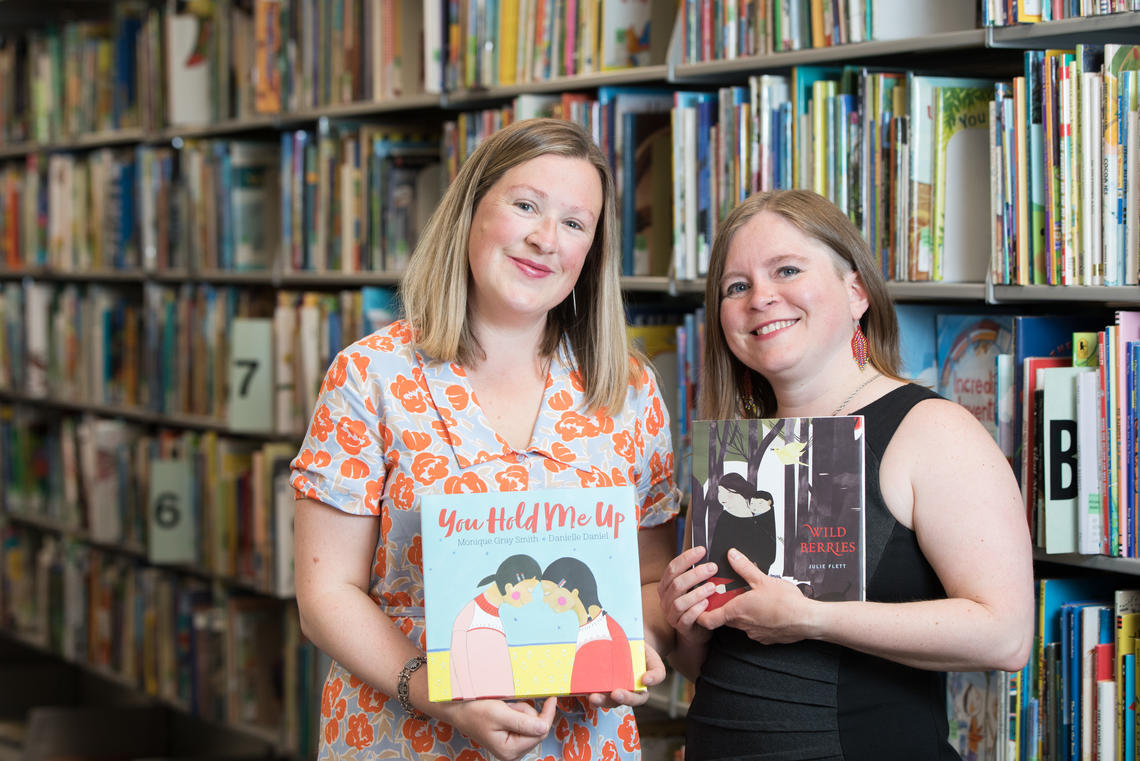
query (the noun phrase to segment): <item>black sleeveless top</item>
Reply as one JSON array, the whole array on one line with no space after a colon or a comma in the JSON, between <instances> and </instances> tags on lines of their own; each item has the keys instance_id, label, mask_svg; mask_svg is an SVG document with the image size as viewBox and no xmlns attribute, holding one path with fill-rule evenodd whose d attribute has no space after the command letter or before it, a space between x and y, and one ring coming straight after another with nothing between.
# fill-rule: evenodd
<instances>
[{"instance_id":1,"label":"black sleeveless top","mask_svg":"<svg viewBox=\"0 0 1140 761\"><path fill-rule=\"evenodd\" d=\"M944 674L910 667L830 643L806 641L783 645L759 645L736 628L722 627L714 632L687 717L686 760L727 759L873 761L953 761L960 758L948 743ZM883 454L902 420L915 404L938 395L918 385L907 385L894 390L854 413L866 416L865 528L866 532L866 600L892 602L945 598L945 590L918 547L915 533L897 522L884 504L879 485L879 468Z\"/></svg>"}]
</instances>

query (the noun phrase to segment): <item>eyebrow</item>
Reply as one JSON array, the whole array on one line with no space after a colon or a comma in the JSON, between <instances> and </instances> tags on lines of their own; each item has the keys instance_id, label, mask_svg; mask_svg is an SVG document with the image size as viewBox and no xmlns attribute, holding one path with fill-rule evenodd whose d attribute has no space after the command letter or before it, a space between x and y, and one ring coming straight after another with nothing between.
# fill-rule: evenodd
<instances>
[{"instance_id":1,"label":"eyebrow","mask_svg":"<svg viewBox=\"0 0 1140 761\"><path fill-rule=\"evenodd\" d=\"M550 199L548 194L529 184L525 183L519 183L509 187L507 191L525 191L533 194L543 201ZM591 210L585 207L571 205L567 208L573 213L588 216L591 222L596 222L597 218Z\"/></svg>"}]
</instances>

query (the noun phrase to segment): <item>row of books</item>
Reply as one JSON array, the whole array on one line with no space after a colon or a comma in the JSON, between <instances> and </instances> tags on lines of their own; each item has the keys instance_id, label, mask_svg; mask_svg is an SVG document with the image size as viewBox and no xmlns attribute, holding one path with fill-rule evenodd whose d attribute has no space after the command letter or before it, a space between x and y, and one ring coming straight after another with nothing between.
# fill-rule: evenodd
<instances>
[{"instance_id":1,"label":"row of books","mask_svg":"<svg viewBox=\"0 0 1140 761\"><path fill-rule=\"evenodd\" d=\"M1045 22L1065 19L1107 15L1140 10L1140 3L1135 0L986 0L981 3L984 24L988 26L1001 26Z\"/></svg>"},{"instance_id":2,"label":"row of books","mask_svg":"<svg viewBox=\"0 0 1140 761\"><path fill-rule=\"evenodd\" d=\"M1137 505L1140 501L1140 472L1137 468L1139 424L1136 401L1137 385L1133 354L1140 360L1140 313L1122 310L1112 315L1016 315L995 311L981 316L963 308L897 304L904 374L938 390L940 394L966 407L990 432L1010 462L1022 488L1028 522L1037 545L1049 553L1076 553L1137 557Z\"/></svg>"},{"instance_id":3,"label":"row of books","mask_svg":"<svg viewBox=\"0 0 1140 761\"><path fill-rule=\"evenodd\" d=\"M897 39L970 29L977 26L976 9L973 3L929 1L901 3L896 0L797 0L793 2L771 2L767 0L744 0L723 4L684 0L679 15L681 34L681 60L685 63L732 59L875 40Z\"/></svg>"},{"instance_id":4,"label":"row of books","mask_svg":"<svg viewBox=\"0 0 1140 761\"><path fill-rule=\"evenodd\" d=\"M281 134L281 248L283 271L402 272L443 190L440 138L436 134L403 132L383 125L322 121L317 130L301 130Z\"/></svg>"},{"instance_id":5,"label":"row of books","mask_svg":"<svg viewBox=\"0 0 1140 761\"><path fill-rule=\"evenodd\" d=\"M573 2L562 0L460 0L447 4L447 59L444 72L447 90L493 88L557 78L664 63L676 6L668 0L584 0Z\"/></svg>"},{"instance_id":6,"label":"row of books","mask_svg":"<svg viewBox=\"0 0 1140 761\"><path fill-rule=\"evenodd\" d=\"M439 139L406 135L381 126L322 121L319 129L285 132L276 140L184 140L179 147L141 145L134 149L102 149L84 154L33 154L0 167L0 261L10 268L44 267L61 272L140 268L152 271L401 271L442 191Z\"/></svg>"},{"instance_id":7,"label":"row of books","mask_svg":"<svg viewBox=\"0 0 1140 761\"><path fill-rule=\"evenodd\" d=\"M465 114L445 128L445 143L456 167L469 148L490 131L519 117L555 112L586 125L611 158L618 180L623 236L623 273L630 275L670 275L682 280L703 277L718 222L739 201L755 190L804 186L825 195L846 211L868 239L887 279L983 282L989 267L989 230L970 221L987 215L986 197L969 189L988 184L990 173L986 104L994 92L995 80L940 77L862 67L799 66L788 75L753 75L746 85L720 88L716 91L600 88L598 99L528 96L513 107ZM662 180L667 138L671 173L666 194ZM661 115L668 108L669 124Z\"/></svg>"},{"instance_id":8,"label":"row of books","mask_svg":"<svg viewBox=\"0 0 1140 761\"><path fill-rule=\"evenodd\" d=\"M295 443L263 443L205 432L157 430L111 418L55 414L41 409L4 406L0 411L0 471L5 475L3 500L7 515L137 557L150 563L187 569L274 597L285 598L293 595L292 526L294 494L289 484L288 464L296 454Z\"/></svg>"},{"instance_id":9,"label":"row of books","mask_svg":"<svg viewBox=\"0 0 1140 761\"><path fill-rule=\"evenodd\" d=\"M73 21L30 31L25 35L0 35L0 133L0 142L47 141L93 133L137 129L143 126L140 104L143 83L138 78L139 39L145 16L145 4L138 2L114 3L106 19Z\"/></svg>"},{"instance_id":10,"label":"row of books","mask_svg":"<svg viewBox=\"0 0 1140 761\"><path fill-rule=\"evenodd\" d=\"M846 211L865 235L888 280L983 281L986 273L987 231L971 223L978 196L969 190L988 180L988 157L985 152L986 118L976 115L994 81L927 76L905 71L886 71L861 67L800 66L787 75L752 76L747 86L726 87L714 92L676 93L673 113L674 187L674 240L673 265L680 278L703 276L718 222L731 207L754 190L800 187L818 191ZM937 95L945 113L937 123L931 118Z\"/></svg>"},{"instance_id":11,"label":"row of books","mask_svg":"<svg viewBox=\"0 0 1140 761\"><path fill-rule=\"evenodd\" d=\"M30 154L22 160L3 164L0 168L0 260L6 267L47 266L63 270L88 269L125 269L139 266L137 219L140 205L150 200L140 189L135 150L102 148L80 156L69 154Z\"/></svg>"},{"instance_id":12,"label":"row of books","mask_svg":"<svg viewBox=\"0 0 1140 761\"><path fill-rule=\"evenodd\" d=\"M315 752L321 684L328 661L301 633L294 603L227 591L198 578L154 566L90 545L12 522L0 528L0 559L7 573L0 580L0 627L21 639L49 649L74 662L107 674L181 709L213 721L256 730L277 740L279 747L302 758Z\"/></svg>"},{"instance_id":13,"label":"row of books","mask_svg":"<svg viewBox=\"0 0 1140 761\"><path fill-rule=\"evenodd\" d=\"M1034 651L1023 671L1007 675L1008 697L1003 725L1007 729L1004 758L1032 761L1047 759L1074 761L1084 758L1123 759L1135 758L1140 747L1136 721L1137 657L1140 632L1140 590L1120 588L1115 580L1102 578L1040 578L1036 585L1037 621Z\"/></svg>"},{"instance_id":14,"label":"row of books","mask_svg":"<svg viewBox=\"0 0 1140 761\"><path fill-rule=\"evenodd\" d=\"M1137 506L1140 501L1140 472L1137 467L1138 437L1137 387L1140 368L1140 313L1120 311L1115 323L1098 331L1074 334L1074 353L1067 363L1026 360L1024 415L1034 415L1032 432L1037 463L1032 465L1036 495L1031 517L1039 545L1050 553L1074 553L1137 557Z\"/></svg>"},{"instance_id":15,"label":"row of books","mask_svg":"<svg viewBox=\"0 0 1140 761\"><path fill-rule=\"evenodd\" d=\"M114 3L109 20L68 22L27 33L0 37L0 142L57 142L94 132L196 125L345 104L380 102L411 94L494 87L664 62L674 11L668 0L566 2L562 0L496 0L492 2L419 3L408 0L252 0L213 0L190 4L167 0L157 6L141 2ZM81 87L83 77L99 72L95 87Z\"/></svg>"},{"instance_id":16,"label":"row of books","mask_svg":"<svg viewBox=\"0 0 1140 761\"><path fill-rule=\"evenodd\" d=\"M1128 216L1129 166L1140 153L1127 151L1127 114L1137 114L1134 66L1140 47L1083 46L1078 57L1057 51L1027 53L1027 76L1010 83L854 67L795 66L790 75L755 75L744 85L709 91L674 91L664 88L600 87L596 96L529 94L505 108L462 114L444 126L442 160L435 140L367 123L323 121L317 129L282 133L279 143L241 140L184 141L181 148L104 149L87 154L32 155L3 167L0 186L6 213L0 221L0 257L10 266L47 266L68 272L96 267L316 272L401 271L449 174L485 135L511 120L555 114L587 125L616 170L624 275L702 276L718 220L754 189L808 186L845 208L867 238L888 279L982 282L988 273L995 283L1112 285L1137 283L1140 227ZM1080 90L1091 109L1094 78L1120 93L1101 129L1074 118L1072 90L1079 56L1090 68L1107 51L1110 63ZM1028 99L1024 84L1048 73L1043 101ZM971 187L989 185L991 207ZM988 214L996 220L992 227L969 222ZM1078 139L1093 133L1110 135L1107 141Z\"/></svg>"},{"instance_id":17,"label":"row of books","mask_svg":"<svg viewBox=\"0 0 1140 761\"><path fill-rule=\"evenodd\" d=\"M198 284L171 286L148 283L140 294L136 288L26 280L5 282L0 290L0 388L38 397L143 410L169 416L190 416L227 424L234 430L296 434L306 425L324 372L339 349L394 319L398 313L394 290L370 286L333 293L280 291L274 297L244 288Z\"/></svg>"},{"instance_id":18,"label":"row of books","mask_svg":"<svg viewBox=\"0 0 1140 761\"><path fill-rule=\"evenodd\" d=\"M1025 75L996 85L991 107L991 204L994 218L992 280L1000 284L1136 285L1137 281L1140 223L1137 219L1137 178L1140 174L1140 71L1140 46L1104 45L1079 45L1073 50L1032 51L1025 54Z\"/></svg>"}]
</instances>

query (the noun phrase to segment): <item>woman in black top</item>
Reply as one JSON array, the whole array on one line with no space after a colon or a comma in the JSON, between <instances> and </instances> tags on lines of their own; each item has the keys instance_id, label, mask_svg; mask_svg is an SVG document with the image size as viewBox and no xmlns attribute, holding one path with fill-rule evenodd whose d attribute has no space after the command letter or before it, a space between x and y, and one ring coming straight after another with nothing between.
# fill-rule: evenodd
<instances>
[{"instance_id":1,"label":"woman in black top","mask_svg":"<svg viewBox=\"0 0 1140 761\"><path fill-rule=\"evenodd\" d=\"M698 547L672 560L659 586L660 601L678 636L671 663L697 683L689 719L686 759L951 759L940 670L1021 669L1031 650L1033 601L1031 547L1017 484L1005 459L985 429L965 409L899 377L898 328L886 287L860 234L841 211L813 192L797 190L760 193L742 202L721 224L709 264L706 297L707 330L701 387L701 413L705 418L866 416L866 602L822 602L806 598L794 584L768 576L734 550L728 561L752 588L721 607L709 610L717 568Z\"/></svg>"}]
</instances>

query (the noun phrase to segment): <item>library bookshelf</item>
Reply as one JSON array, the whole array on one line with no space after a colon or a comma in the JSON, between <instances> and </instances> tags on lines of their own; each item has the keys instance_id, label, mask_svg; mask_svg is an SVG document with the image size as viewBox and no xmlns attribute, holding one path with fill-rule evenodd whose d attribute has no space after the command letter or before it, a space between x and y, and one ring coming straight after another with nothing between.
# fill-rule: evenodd
<instances>
[{"instance_id":1,"label":"library bookshelf","mask_svg":"<svg viewBox=\"0 0 1140 761\"><path fill-rule=\"evenodd\" d=\"M942 270L925 268L921 241L904 207L922 180L893 136L911 137L906 89L932 75L982 79L1000 108L1004 84L1026 75L1026 51L1138 42L1140 11L1004 26L947 21L947 28L873 39L873 15L891 16L891 1L836 3L849 14L815 43L806 27L778 40L774 15L715 27L698 2L653 3L652 38L638 57L607 68L605 45L564 44L561 59L534 48L535 1L502 2L499 24L471 25L470 3L456 3L458 18L406 0L346 2L349 16L333 21L314 0L217 2L210 22L229 21L230 36L209 50L206 75L170 70L165 55L188 40L173 4L126 1L66 8L53 26L26 12L19 27L0 28L0 114L0 555L0 631L177 708L252 733L284 756L307 757L315 746L323 659L301 636L291 596L291 493L283 480L331 354L386 318L417 228L471 144L510 119L555 114L586 123L609 154L626 196L622 222L632 230L640 202L632 191L651 171L637 164L634 145L670 165L664 190L646 203L654 225L626 236L623 265L632 322L667 327L664 348L650 354L676 368L668 397L682 453L695 390L703 265L718 218L744 193L778 185L809 186L845 205L880 255L895 302L961 313L1099 315L1109 326L1114 312L1140 305L1134 262L1118 247L1117 283L1102 262L1090 268L1027 235L1032 172L1013 166L994 189L1000 152L987 142L979 181L990 203L980 237L943 239ZM1039 562L1085 574L1135 575L1133 559L1041 551ZM580 4L582 39L605 39L605 0ZM100 102L70 86L87 62L109 82ZM421 40L427 55L393 51L386 24L397 24L403 41ZM652 698L670 713L683 712L683 684ZM277 23L286 33L276 47L257 35ZM412 201L397 206L394 177ZM449 32L471 44L448 47ZM765 4L741 2L741 14Z\"/></svg>"}]
</instances>

